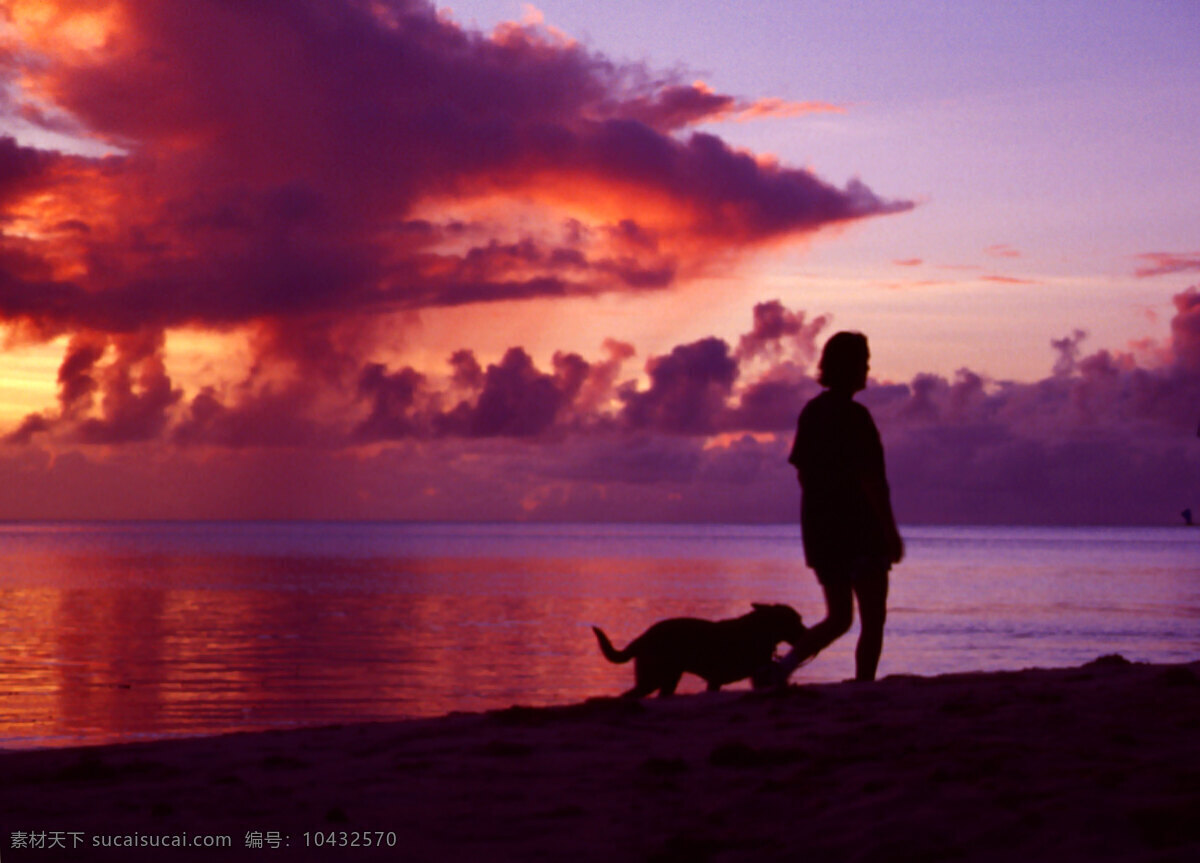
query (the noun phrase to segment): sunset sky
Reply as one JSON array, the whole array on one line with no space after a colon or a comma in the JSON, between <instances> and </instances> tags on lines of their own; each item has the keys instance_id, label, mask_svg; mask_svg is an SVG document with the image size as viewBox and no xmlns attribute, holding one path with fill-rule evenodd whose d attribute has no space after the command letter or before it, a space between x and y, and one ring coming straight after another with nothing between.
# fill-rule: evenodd
<instances>
[{"instance_id":1,"label":"sunset sky","mask_svg":"<svg viewBox=\"0 0 1200 863\"><path fill-rule=\"evenodd\" d=\"M436 6L415 0L71 0L0 0L0 518L351 518L792 521L799 493L784 457L821 343L837 329L860 329L872 340L872 383L863 395L883 433L897 514L904 523L1176 523L1185 505L1200 512L1200 64L1194 51L1200 7L1190 2L604 2L461 2Z\"/></svg>"}]
</instances>

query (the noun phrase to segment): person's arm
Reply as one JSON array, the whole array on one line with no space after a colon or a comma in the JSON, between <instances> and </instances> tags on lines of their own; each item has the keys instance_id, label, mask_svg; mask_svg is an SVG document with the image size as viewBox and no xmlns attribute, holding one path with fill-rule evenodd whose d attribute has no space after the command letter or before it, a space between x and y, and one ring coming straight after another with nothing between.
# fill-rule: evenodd
<instances>
[{"instance_id":1,"label":"person's arm","mask_svg":"<svg viewBox=\"0 0 1200 863\"><path fill-rule=\"evenodd\" d=\"M896 524L890 501L890 492L882 470L878 473L873 471L860 473L860 483L866 500L886 538L889 558L892 563L898 563L903 559L905 548Z\"/></svg>"},{"instance_id":2,"label":"person's arm","mask_svg":"<svg viewBox=\"0 0 1200 863\"><path fill-rule=\"evenodd\" d=\"M880 528L886 539L889 557L892 563L899 563L903 558L905 551L903 541L899 533L890 501L890 490L887 482L882 445L877 428L864 407L863 412L866 423L866 431L871 457L865 461L859 474L859 480L863 495Z\"/></svg>"},{"instance_id":3,"label":"person's arm","mask_svg":"<svg viewBox=\"0 0 1200 863\"><path fill-rule=\"evenodd\" d=\"M804 486L805 475L804 464L806 457L806 451L809 446L807 439L805 416L802 411L797 420L797 427L788 461L797 470L797 479L800 485Z\"/></svg>"}]
</instances>

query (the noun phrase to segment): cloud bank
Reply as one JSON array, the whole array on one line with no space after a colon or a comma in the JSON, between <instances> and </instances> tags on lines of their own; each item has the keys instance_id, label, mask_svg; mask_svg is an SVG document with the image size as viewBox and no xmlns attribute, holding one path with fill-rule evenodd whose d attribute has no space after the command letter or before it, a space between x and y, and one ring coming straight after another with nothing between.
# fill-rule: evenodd
<instances>
[{"instance_id":1,"label":"cloud bank","mask_svg":"<svg viewBox=\"0 0 1200 863\"><path fill-rule=\"evenodd\" d=\"M783 460L798 407L817 390L809 374L829 319L772 301L754 306L741 339L703 338L645 358L615 332L596 356L569 344L542 366L519 344L491 363L478 357L467 333L438 369L398 361L407 317L432 308L675 290L775 243L807 239L830 226L911 209L855 180L842 188L696 129L713 122L842 110L833 105L742 98L606 56L534 22L474 33L417 0L266 0L258 3L12 0L0 14L0 113L108 148L107 157L63 153L0 136L0 316L10 343L63 343L54 402L5 431L3 517L643 518L781 521L794 517L796 489ZM901 518L920 521L1157 521L1196 501L1196 407L1200 402L1200 307L1195 289L1178 295L1170 338L1154 355L1086 351L1082 334L1055 342L1046 379L1026 384L987 380L972 371L875 385L864 394L885 434ZM241 337L249 353L232 377L184 377L167 361L171 336L183 332ZM1194 271L1196 255L1153 253L1142 257L1138 276Z\"/></svg>"},{"instance_id":2,"label":"cloud bank","mask_svg":"<svg viewBox=\"0 0 1200 863\"><path fill-rule=\"evenodd\" d=\"M29 417L8 439L16 464L26 465L38 441L109 446L87 466L97 477L151 451L154 464L204 464L198 496L245 515L278 517L675 519L785 521L794 516L797 491L785 459L798 408L820 390L813 378L819 346L831 332L830 321L771 301L755 306L746 333L733 343L710 336L643 359L627 344L610 339L596 358L561 351L543 368L519 345L487 365L466 348L451 353L440 375L377 362L363 367L343 409L317 418L314 395L283 389L230 406L204 392L187 402L165 377L151 342L74 340L59 378L57 409ZM1132 352L1086 351L1086 334L1078 330L1047 346L1048 376L1033 382L993 381L964 367L951 379L925 373L904 384L874 380L860 398L873 412L883 434L898 514L908 523L1172 523L1185 505L1195 507L1200 464L1200 289L1178 293L1168 341ZM262 481L303 489L288 498L241 488Z\"/></svg>"},{"instance_id":3,"label":"cloud bank","mask_svg":"<svg viewBox=\"0 0 1200 863\"><path fill-rule=\"evenodd\" d=\"M883 200L860 182L838 189L812 175L732 148L713 135L686 131L692 125L738 112L786 113L782 104L762 106L618 63L538 26L507 25L488 35L461 29L421 1L286 0L254 4L122 2L52 4L12 3L3 72L17 112L32 120L52 115L124 154L89 161L0 142L0 195L5 207L5 271L0 316L42 333L233 325L266 319L287 321L314 315L385 314L398 309L670 287L688 275L766 242L803 235L826 225L909 209L910 203ZM516 200L524 205L520 226L508 224Z\"/></svg>"}]
</instances>

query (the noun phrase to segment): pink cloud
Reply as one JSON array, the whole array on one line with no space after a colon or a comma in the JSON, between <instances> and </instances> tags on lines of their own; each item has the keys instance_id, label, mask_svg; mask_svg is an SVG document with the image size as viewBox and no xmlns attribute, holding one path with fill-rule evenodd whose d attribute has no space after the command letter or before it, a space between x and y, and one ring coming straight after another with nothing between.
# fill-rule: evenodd
<instances>
[{"instance_id":1,"label":"pink cloud","mask_svg":"<svg viewBox=\"0 0 1200 863\"><path fill-rule=\"evenodd\" d=\"M980 277L982 281L985 281L1002 284L1023 285L1037 284L1036 280L1025 279L1016 277L997 275L985 275Z\"/></svg>"},{"instance_id":2,"label":"pink cloud","mask_svg":"<svg viewBox=\"0 0 1200 863\"><path fill-rule=\"evenodd\" d=\"M733 116L738 122L769 118L788 118L813 114L846 113L845 107L826 102L814 101L797 102L765 97L740 107Z\"/></svg>"},{"instance_id":3,"label":"pink cloud","mask_svg":"<svg viewBox=\"0 0 1200 863\"><path fill-rule=\"evenodd\" d=\"M640 385L630 346L611 342L599 360L562 352L544 369L519 347L484 369L469 351L454 352L441 383L409 369L366 364L345 414L297 423L295 393L260 391L228 406L207 392L184 404L170 402L170 388L131 385L138 374L153 385L155 345L76 341L62 383L61 414L32 416L20 433L35 443L52 435L76 445L92 467L81 476L101 477L106 469L86 455L88 440L142 453L154 440L202 446L225 464L255 463L274 450L304 453L316 464L337 465L348 488L360 490L378 517L413 517L416 495L457 499L454 517L526 517L539 511L528 489L554 487L555 517L790 520L797 492L784 459L798 408L817 391L811 362L828 323L773 302L758 305L736 347L718 338L702 339L645 359ZM859 398L870 407L883 433L897 510L908 522L1170 523L1182 506L1196 506L1194 480L1200 461L1195 435L1200 401L1200 293L1192 288L1176 296L1169 341L1153 353L1161 359L1145 365L1132 354L1086 350L1087 336L1081 329L1052 342L1050 374L1033 382L996 381L964 368L951 378L925 373L906 383L873 383ZM275 514L321 511L328 517L367 517L366 505L348 491L332 492L324 503L280 502ZM93 400L104 404L105 427L96 426L85 408ZM187 448L159 447L149 461L177 459ZM389 491L373 475L386 462L394 472ZM400 455L420 446L421 458L408 464ZM431 460L447 466L442 472L425 470Z\"/></svg>"},{"instance_id":4,"label":"pink cloud","mask_svg":"<svg viewBox=\"0 0 1200 863\"><path fill-rule=\"evenodd\" d=\"M1200 272L1200 253L1191 253L1183 254L1159 252L1141 254L1135 257L1144 264L1135 270L1135 275L1139 277L1149 277L1179 273Z\"/></svg>"},{"instance_id":5,"label":"pink cloud","mask_svg":"<svg viewBox=\"0 0 1200 863\"><path fill-rule=\"evenodd\" d=\"M623 99L606 106L605 112L610 116L636 120L661 131L673 131L701 123L726 121L745 122L762 119L799 117L812 114L845 113L844 107L821 101L791 101L775 98L748 100L716 92L701 80L690 84L670 83L647 87L644 81Z\"/></svg>"}]
</instances>

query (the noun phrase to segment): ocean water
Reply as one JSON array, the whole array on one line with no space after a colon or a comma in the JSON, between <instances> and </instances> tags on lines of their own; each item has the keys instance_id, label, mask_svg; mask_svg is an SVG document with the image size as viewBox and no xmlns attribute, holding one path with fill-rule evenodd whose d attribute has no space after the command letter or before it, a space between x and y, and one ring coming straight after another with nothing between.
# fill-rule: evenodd
<instances>
[{"instance_id":1,"label":"ocean water","mask_svg":"<svg viewBox=\"0 0 1200 863\"><path fill-rule=\"evenodd\" d=\"M803 564L797 526L297 523L0 524L0 748L45 747L433 715L510 706L556 704L619 692L631 685L632 667L610 665L598 653L589 625L600 624L620 646L660 618L679 615L719 618L740 615L755 601L788 602L814 623L824 610L818 585ZM1136 661L1175 662L1200 659L1200 529L1093 528L907 527L907 558L893 572L881 676L1077 665L1112 652ZM798 682L842 680L852 675L856 628L794 677ZM686 676L681 691L699 691L703 683Z\"/></svg>"}]
</instances>

